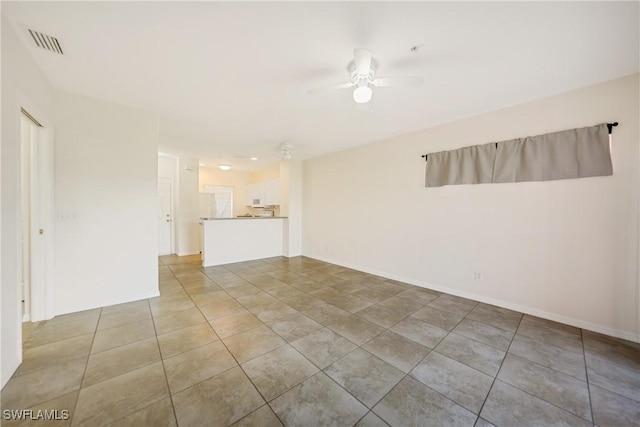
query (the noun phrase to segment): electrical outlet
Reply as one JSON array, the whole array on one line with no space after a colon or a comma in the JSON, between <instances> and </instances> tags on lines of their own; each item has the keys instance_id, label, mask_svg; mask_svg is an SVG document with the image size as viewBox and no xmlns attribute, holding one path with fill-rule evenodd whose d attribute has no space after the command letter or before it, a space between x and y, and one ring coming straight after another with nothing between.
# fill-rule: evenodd
<instances>
[{"instance_id":1,"label":"electrical outlet","mask_svg":"<svg viewBox=\"0 0 640 427\"><path fill-rule=\"evenodd\" d=\"M483 278L482 272L475 272L474 277L476 281L481 281Z\"/></svg>"}]
</instances>

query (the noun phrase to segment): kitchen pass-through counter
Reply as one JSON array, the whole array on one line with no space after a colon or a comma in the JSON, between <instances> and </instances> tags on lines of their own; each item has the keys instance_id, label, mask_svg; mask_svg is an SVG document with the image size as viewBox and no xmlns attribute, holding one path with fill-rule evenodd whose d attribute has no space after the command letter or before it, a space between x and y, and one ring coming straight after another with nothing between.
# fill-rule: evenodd
<instances>
[{"instance_id":1,"label":"kitchen pass-through counter","mask_svg":"<svg viewBox=\"0 0 640 427\"><path fill-rule=\"evenodd\" d=\"M287 221L287 217L239 217L235 218L202 218L202 266L206 267L284 255L283 254L283 242Z\"/></svg>"}]
</instances>

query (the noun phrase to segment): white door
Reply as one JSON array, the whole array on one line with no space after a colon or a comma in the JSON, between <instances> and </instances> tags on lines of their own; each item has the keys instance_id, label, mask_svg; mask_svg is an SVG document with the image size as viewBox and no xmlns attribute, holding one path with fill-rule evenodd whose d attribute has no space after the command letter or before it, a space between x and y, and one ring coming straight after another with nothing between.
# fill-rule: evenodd
<instances>
[{"instance_id":1,"label":"white door","mask_svg":"<svg viewBox=\"0 0 640 427\"><path fill-rule=\"evenodd\" d=\"M53 153L51 145L51 130L35 124L23 116L22 121L22 162L21 166L22 178L21 204L22 230L21 237L22 253L20 274L22 275L23 320L39 321L53 317L53 284L52 280L53 262L53 204L52 195Z\"/></svg>"},{"instance_id":2,"label":"white door","mask_svg":"<svg viewBox=\"0 0 640 427\"><path fill-rule=\"evenodd\" d=\"M25 117L21 116L21 224L20 243L22 248L21 259L21 263L22 267L19 271L21 279L22 315L24 321L31 321L31 300L30 296L31 290L31 168L32 159L31 155L32 129L33 124Z\"/></svg>"},{"instance_id":3,"label":"white door","mask_svg":"<svg viewBox=\"0 0 640 427\"><path fill-rule=\"evenodd\" d=\"M171 178L158 178L158 254L163 255L172 254L172 238L173 234L172 229L173 222L172 213L172 183Z\"/></svg>"}]
</instances>

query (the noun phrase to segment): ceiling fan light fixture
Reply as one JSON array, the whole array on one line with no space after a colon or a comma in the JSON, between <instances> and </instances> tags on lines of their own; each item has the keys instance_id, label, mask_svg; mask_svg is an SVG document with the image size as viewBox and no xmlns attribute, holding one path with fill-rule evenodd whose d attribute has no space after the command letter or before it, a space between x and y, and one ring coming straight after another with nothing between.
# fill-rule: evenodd
<instances>
[{"instance_id":1,"label":"ceiling fan light fixture","mask_svg":"<svg viewBox=\"0 0 640 427\"><path fill-rule=\"evenodd\" d=\"M231 165L227 164L218 164L218 167L220 170L227 171L231 169Z\"/></svg>"},{"instance_id":2,"label":"ceiling fan light fixture","mask_svg":"<svg viewBox=\"0 0 640 427\"><path fill-rule=\"evenodd\" d=\"M373 91L368 85L364 85L362 86L358 86L353 92L353 98L354 102L361 104L367 103L372 99L372 95Z\"/></svg>"},{"instance_id":3,"label":"ceiling fan light fixture","mask_svg":"<svg viewBox=\"0 0 640 427\"><path fill-rule=\"evenodd\" d=\"M282 158L285 160L291 160L293 152L293 145L289 143L282 143L280 147L282 154Z\"/></svg>"}]
</instances>

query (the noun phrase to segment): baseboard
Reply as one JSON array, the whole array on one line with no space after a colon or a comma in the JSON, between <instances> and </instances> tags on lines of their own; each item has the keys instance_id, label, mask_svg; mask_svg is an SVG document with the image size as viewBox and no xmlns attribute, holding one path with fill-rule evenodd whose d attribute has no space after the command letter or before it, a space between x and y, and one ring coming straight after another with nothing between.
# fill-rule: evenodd
<instances>
[{"instance_id":1,"label":"baseboard","mask_svg":"<svg viewBox=\"0 0 640 427\"><path fill-rule=\"evenodd\" d=\"M190 252L181 253L179 252L175 254L178 256L188 256L195 255L199 255L202 253L199 251L195 251L197 252Z\"/></svg>"},{"instance_id":2,"label":"baseboard","mask_svg":"<svg viewBox=\"0 0 640 427\"><path fill-rule=\"evenodd\" d=\"M544 311L533 307L525 306L506 301L459 290L445 286L439 285L418 280L411 278L380 271L357 265L343 262L311 254L305 254L304 256L310 258L356 270L375 275L421 287L438 291L465 298L497 306L568 325L614 337L638 343L640 343L640 334L635 334L631 332L619 330L556 313Z\"/></svg>"}]
</instances>

